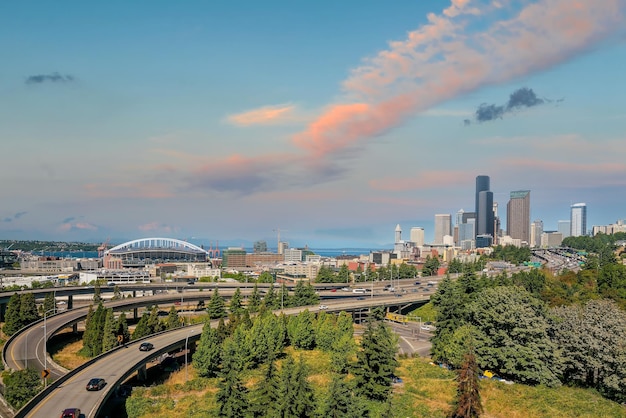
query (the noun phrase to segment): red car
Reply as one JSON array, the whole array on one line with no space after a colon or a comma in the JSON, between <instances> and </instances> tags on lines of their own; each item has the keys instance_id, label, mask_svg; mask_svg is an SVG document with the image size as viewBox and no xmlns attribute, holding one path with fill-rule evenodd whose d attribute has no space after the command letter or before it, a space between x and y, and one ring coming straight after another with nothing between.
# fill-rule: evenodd
<instances>
[{"instance_id":1,"label":"red car","mask_svg":"<svg viewBox=\"0 0 626 418\"><path fill-rule=\"evenodd\" d=\"M61 418L80 418L81 412L79 408L69 408L62 411Z\"/></svg>"}]
</instances>

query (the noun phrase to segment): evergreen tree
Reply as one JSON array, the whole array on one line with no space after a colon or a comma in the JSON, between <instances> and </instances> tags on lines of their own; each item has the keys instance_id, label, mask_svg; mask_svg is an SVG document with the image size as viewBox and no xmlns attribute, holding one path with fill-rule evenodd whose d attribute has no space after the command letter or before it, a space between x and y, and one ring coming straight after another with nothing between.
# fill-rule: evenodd
<instances>
[{"instance_id":1,"label":"evergreen tree","mask_svg":"<svg viewBox=\"0 0 626 418\"><path fill-rule=\"evenodd\" d=\"M267 309L271 310L275 310L280 309L280 300L278 300L276 292L274 288L274 286L270 286L263 300L263 303Z\"/></svg>"},{"instance_id":2,"label":"evergreen tree","mask_svg":"<svg viewBox=\"0 0 626 418\"><path fill-rule=\"evenodd\" d=\"M150 329L148 325L149 317L148 313L144 312L142 316L135 327L131 337L132 340L137 340L143 337L147 336L151 334Z\"/></svg>"},{"instance_id":3,"label":"evergreen tree","mask_svg":"<svg viewBox=\"0 0 626 418\"><path fill-rule=\"evenodd\" d=\"M28 325L38 320L39 316L36 304L35 297L33 293L23 293L20 298L21 302L20 307L20 328ZM46 317L51 315L55 312L47 312Z\"/></svg>"},{"instance_id":4,"label":"evergreen tree","mask_svg":"<svg viewBox=\"0 0 626 418\"><path fill-rule=\"evenodd\" d=\"M355 354L357 347L352 335L345 335L338 334L337 338L332 343L330 355L330 365L333 372L340 374L348 374L350 364L349 359Z\"/></svg>"},{"instance_id":5,"label":"evergreen tree","mask_svg":"<svg viewBox=\"0 0 626 418\"><path fill-rule=\"evenodd\" d=\"M223 342L230 334L229 330L225 323L224 318L220 318L216 330L219 342Z\"/></svg>"},{"instance_id":6,"label":"evergreen tree","mask_svg":"<svg viewBox=\"0 0 626 418\"><path fill-rule=\"evenodd\" d=\"M21 298L18 293L14 293L10 298L7 307L5 315L5 323L3 328L3 332L7 335L11 336L21 328L20 312L21 302Z\"/></svg>"},{"instance_id":7,"label":"evergreen tree","mask_svg":"<svg viewBox=\"0 0 626 418\"><path fill-rule=\"evenodd\" d=\"M313 315L306 309L298 314L297 316L291 316L289 320L289 325L288 329L290 341L294 347L310 350L314 348L315 344L315 334L313 324Z\"/></svg>"},{"instance_id":8,"label":"evergreen tree","mask_svg":"<svg viewBox=\"0 0 626 418\"><path fill-rule=\"evenodd\" d=\"M47 311L47 315L50 315L56 311L56 301L53 292L49 292L45 295L42 307L42 314Z\"/></svg>"},{"instance_id":9,"label":"evergreen tree","mask_svg":"<svg viewBox=\"0 0 626 418\"><path fill-rule=\"evenodd\" d=\"M372 400L381 401L386 401L391 392L392 377L393 377L397 363L395 356L397 349L397 339L384 323L379 323L375 324L371 321L369 321L361 341L361 348L357 353L357 364L354 370L356 388L357 393Z\"/></svg>"},{"instance_id":10,"label":"evergreen tree","mask_svg":"<svg viewBox=\"0 0 626 418\"><path fill-rule=\"evenodd\" d=\"M130 334L126 317L126 315L123 311L120 315L116 324L117 325L116 332L115 331L116 336L122 336L122 343L125 343L124 344L130 340Z\"/></svg>"},{"instance_id":11,"label":"evergreen tree","mask_svg":"<svg viewBox=\"0 0 626 418\"><path fill-rule=\"evenodd\" d=\"M346 264L342 264L337 275L337 278L338 282L344 283L348 284L350 279L350 272L347 265Z\"/></svg>"},{"instance_id":12,"label":"evergreen tree","mask_svg":"<svg viewBox=\"0 0 626 418\"><path fill-rule=\"evenodd\" d=\"M239 286L235 291L230 301L229 308L230 312L236 314L240 313L243 310L242 305L242 297L241 292Z\"/></svg>"},{"instance_id":13,"label":"evergreen tree","mask_svg":"<svg viewBox=\"0 0 626 418\"><path fill-rule=\"evenodd\" d=\"M292 356L288 355L283 362L281 368L279 377L280 395L279 401L277 405L277 413L278 417L283 418L292 417L291 410L291 405L296 402L296 397L295 388L293 384L293 377L295 374L296 365Z\"/></svg>"},{"instance_id":14,"label":"evergreen tree","mask_svg":"<svg viewBox=\"0 0 626 418\"><path fill-rule=\"evenodd\" d=\"M475 355L471 352L467 352L465 356L463 364L461 368L457 373L457 379L458 383L456 403L453 411L447 416L450 418L478 418L483 412L481 401L479 383L479 370Z\"/></svg>"},{"instance_id":15,"label":"evergreen tree","mask_svg":"<svg viewBox=\"0 0 626 418\"><path fill-rule=\"evenodd\" d=\"M174 306L172 306L169 311L165 326L165 330L170 330L175 329L182 326L182 324L179 315L178 317L178 312Z\"/></svg>"},{"instance_id":16,"label":"evergreen tree","mask_svg":"<svg viewBox=\"0 0 626 418\"><path fill-rule=\"evenodd\" d=\"M89 325L92 323L94 313L93 309L93 305L90 305L86 316L85 323L85 330L83 334L82 343L83 341L83 347L79 350L79 354L87 357L91 357L91 348L93 344L93 341L95 337L93 334L93 329L90 329Z\"/></svg>"},{"instance_id":17,"label":"evergreen tree","mask_svg":"<svg viewBox=\"0 0 626 418\"><path fill-rule=\"evenodd\" d=\"M106 313L102 304L100 303L94 312L93 305L90 305L86 321L85 331L83 335L83 347L80 352L85 356L90 357L94 357L102 353L104 325L106 318Z\"/></svg>"},{"instance_id":18,"label":"evergreen tree","mask_svg":"<svg viewBox=\"0 0 626 418\"><path fill-rule=\"evenodd\" d=\"M320 417L337 418L361 418L369 415L362 400L354 395L349 386L341 375L335 374L333 376L326 395L322 401L319 414Z\"/></svg>"},{"instance_id":19,"label":"evergreen tree","mask_svg":"<svg viewBox=\"0 0 626 418\"><path fill-rule=\"evenodd\" d=\"M93 300L94 304L98 304L102 302L103 302L103 300L101 296L101 289L99 280L96 280L95 282L94 289L94 293Z\"/></svg>"},{"instance_id":20,"label":"evergreen tree","mask_svg":"<svg viewBox=\"0 0 626 418\"><path fill-rule=\"evenodd\" d=\"M304 284L302 280L299 280L296 284L295 288L294 289L293 302L293 306L304 306L308 305L308 295L306 294Z\"/></svg>"},{"instance_id":21,"label":"evergreen tree","mask_svg":"<svg viewBox=\"0 0 626 418\"><path fill-rule=\"evenodd\" d=\"M209 302L207 309L208 314L210 319L217 319L226 317L226 313L224 300L219 294L218 288L216 287Z\"/></svg>"},{"instance_id":22,"label":"evergreen tree","mask_svg":"<svg viewBox=\"0 0 626 418\"><path fill-rule=\"evenodd\" d=\"M254 313L258 312L261 302L260 293L259 295L258 285L255 283L252 294L251 295L248 301L248 305L247 306L248 310L250 313Z\"/></svg>"},{"instance_id":23,"label":"evergreen tree","mask_svg":"<svg viewBox=\"0 0 626 418\"><path fill-rule=\"evenodd\" d=\"M240 376L242 369L237 344L233 339L229 338L224 343L222 357L222 368L218 385L218 391L216 395L216 400L219 406L218 415L220 417L236 418L243 417L247 414L248 407L247 396L247 389L243 384Z\"/></svg>"},{"instance_id":24,"label":"evergreen tree","mask_svg":"<svg viewBox=\"0 0 626 418\"><path fill-rule=\"evenodd\" d=\"M221 347L222 345L216 329L211 328L210 322L206 322L203 329L197 349L193 356L192 360L194 367L200 376L205 377L213 377L217 376L221 360Z\"/></svg>"},{"instance_id":25,"label":"evergreen tree","mask_svg":"<svg viewBox=\"0 0 626 418\"><path fill-rule=\"evenodd\" d=\"M116 335L117 324L114 318L113 311L111 308L105 310L105 321L103 330L102 347L102 352L106 352L114 348L118 343Z\"/></svg>"},{"instance_id":26,"label":"evergreen tree","mask_svg":"<svg viewBox=\"0 0 626 418\"><path fill-rule=\"evenodd\" d=\"M147 326L149 331L148 335L160 332L164 330L164 326L159 319L158 314L158 306L154 305L151 309L150 313L148 317Z\"/></svg>"},{"instance_id":27,"label":"evergreen tree","mask_svg":"<svg viewBox=\"0 0 626 418\"><path fill-rule=\"evenodd\" d=\"M290 307L293 306L292 303L292 298L289 294L289 291L284 281L281 285L281 286L279 294L277 298L278 299L277 303L279 303L279 307L282 309L286 307Z\"/></svg>"},{"instance_id":28,"label":"evergreen tree","mask_svg":"<svg viewBox=\"0 0 626 418\"><path fill-rule=\"evenodd\" d=\"M112 300L119 300L123 298L123 296L118 285L115 285Z\"/></svg>"},{"instance_id":29,"label":"evergreen tree","mask_svg":"<svg viewBox=\"0 0 626 418\"><path fill-rule=\"evenodd\" d=\"M308 366L305 363L301 354L295 369L295 375L293 381L296 399L296 403L292 405L293 416L302 418L313 416L314 404L315 406L313 390L308 380L309 374Z\"/></svg>"},{"instance_id":30,"label":"evergreen tree","mask_svg":"<svg viewBox=\"0 0 626 418\"><path fill-rule=\"evenodd\" d=\"M336 279L336 276L331 268L327 266L323 265L322 265L318 271L318 273L315 279L316 284L317 283L334 283Z\"/></svg>"},{"instance_id":31,"label":"evergreen tree","mask_svg":"<svg viewBox=\"0 0 626 418\"><path fill-rule=\"evenodd\" d=\"M335 320L336 317L321 310L317 315L315 323L315 343L317 347L324 351L330 351L337 336L337 332Z\"/></svg>"},{"instance_id":32,"label":"evergreen tree","mask_svg":"<svg viewBox=\"0 0 626 418\"><path fill-rule=\"evenodd\" d=\"M250 413L253 418L275 417L277 413L277 405L279 404L280 390L280 383L278 379L278 374L274 360L272 358L268 363L263 374L263 378L256 384L250 394Z\"/></svg>"}]
</instances>

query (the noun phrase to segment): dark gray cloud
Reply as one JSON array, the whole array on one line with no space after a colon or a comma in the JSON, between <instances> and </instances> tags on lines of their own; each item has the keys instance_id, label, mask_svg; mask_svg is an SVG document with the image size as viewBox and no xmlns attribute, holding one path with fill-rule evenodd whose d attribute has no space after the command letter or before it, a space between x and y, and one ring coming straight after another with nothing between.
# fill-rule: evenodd
<instances>
[{"instance_id":1,"label":"dark gray cloud","mask_svg":"<svg viewBox=\"0 0 626 418\"><path fill-rule=\"evenodd\" d=\"M507 104L507 111L523 107L532 107L544 103L543 99L538 98L533 90L529 88L524 87L515 91L510 95L509 100Z\"/></svg>"},{"instance_id":2,"label":"dark gray cloud","mask_svg":"<svg viewBox=\"0 0 626 418\"><path fill-rule=\"evenodd\" d=\"M510 94L509 100L506 104L502 105L482 103L475 112L475 121L480 123L490 121L497 119L502 119L506 114L520 109L533 107L550 101L551 100L539 98L531 88L523 87ZM464 119L464 126L469 126L472 121L468 119Z\"/></svg>"},{"instance_id":3,"label":"dark gray cloud","mask_svg":"<svg viewBox=\"0 0 626 418\"><path fill-rule=\"evenodd\" d=\"M70 75L63 75L57 72L47 74L41 74L28 76L25 81L26 84L41 84L46 82L59 83L64 83L76 81L75 80L74 76Z\"/></svg>"},{"instance_id":4,"label":"dark gray cloud","mask_svg":"<svg viewBox=\"0 0 626 418\"><path fill-rule=\"evenodd\" d=\"M483 122L492 120L497 119L501 119L505 113L504 106L499 106L494 104L490 104L482 103L478 108L475 113L475 117L478 122Z\"/></svg>"},{"instance_id":5,"label":"dark gray cloud","mask_svg":"<svg viewBox=\"0 0 626 418\"><path fill-rule=\"evenodd\" d=\"M63 224L71 222L77 218L74 217L68 217L61 221L63 222L60 223L64 223Z\"/></svg>"}]
</instances>

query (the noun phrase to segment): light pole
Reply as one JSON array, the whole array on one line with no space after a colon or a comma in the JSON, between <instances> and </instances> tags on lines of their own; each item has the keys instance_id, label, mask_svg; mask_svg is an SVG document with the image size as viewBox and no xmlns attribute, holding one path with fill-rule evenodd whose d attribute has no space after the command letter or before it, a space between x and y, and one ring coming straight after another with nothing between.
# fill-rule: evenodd
<instances>
[{"instance_id":1,"label":"light pole","mask_svg":"<svg viewBox=\"0 0 626 418\"><path fill-rule=\"evenodd\" d=\"M44 312L44 336L43 334L44 340L44 387L47 387L47 333L47 316L48 312L55 311L56 309L56 305L55 307L48 310Z\"/></svg>"},{"instance_id":2,"label":"light pole","mask_svg":"<svg viewBox=\"0 0 626 418\"><path fill-rule=\"evenodd\" d=\"M188 380L188 351L187 353L188 345L188 340L189 336L196 330L190 330L186 337L185 342L185 382L189 381Z\"/></svg>"}]
</instances>

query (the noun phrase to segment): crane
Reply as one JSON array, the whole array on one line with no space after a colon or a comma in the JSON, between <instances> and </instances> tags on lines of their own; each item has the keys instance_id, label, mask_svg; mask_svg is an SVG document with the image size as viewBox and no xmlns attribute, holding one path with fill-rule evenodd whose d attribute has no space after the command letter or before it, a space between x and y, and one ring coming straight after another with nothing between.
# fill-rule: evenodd
<instances>
[{"instance_id":1,"label":"crane","mask_svg":"<svg viewBox=\"0 0 626 418\"><path fill-rule=\"evenodd\" d=\"M273 230L273 232L277 232L277 253L281 254L280 253L280 248L281 240L280 236L281 230L280 228L277 228ZM283 232L287 232L289 230L282 230Z\"/></svg>"}]
</instances>

